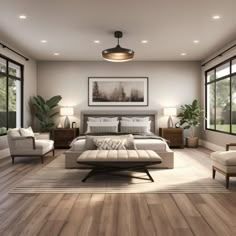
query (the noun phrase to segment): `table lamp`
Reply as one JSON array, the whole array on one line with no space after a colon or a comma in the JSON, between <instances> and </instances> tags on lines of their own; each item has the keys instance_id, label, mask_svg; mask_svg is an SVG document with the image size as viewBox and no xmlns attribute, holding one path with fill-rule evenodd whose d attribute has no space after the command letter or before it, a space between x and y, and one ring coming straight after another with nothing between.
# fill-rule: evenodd
<instances>
[{"instance_id":1,"label":"table lamp","mask_svg":"<svg viewBox=\"0 0 236 236\"><path fill-rule=\"evenodd\" d=\"M170 107L166 108L164 108L164 116L169 116L168 121L168 128L173 128L174 126L174 125L173 121L172 116L176 116L177 111L176 108Z\"/></svg>"},{"instance_id":2,"label":"table lamp","mask_svg":"<svg viewBox=\"0 0 236 236\"><path fill-rule=\"evenodd\" d=\"M70 128L70 122L68 116L72 116L74 114L74 110L73 107L64 107L60 108L60 115L65 116L66 116L64 123L64 128Z\"/></svg>"}]
</instances>

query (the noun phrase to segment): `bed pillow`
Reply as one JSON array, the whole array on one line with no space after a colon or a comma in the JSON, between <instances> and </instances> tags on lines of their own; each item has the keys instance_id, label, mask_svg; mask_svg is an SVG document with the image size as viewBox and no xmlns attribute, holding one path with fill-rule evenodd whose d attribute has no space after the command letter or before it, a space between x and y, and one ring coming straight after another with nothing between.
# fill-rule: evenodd
<instances>
[{"instance_id":1,"label":"bed pillow","mask_svg":"<svg viewBox=\"0 0 236 236\"><path fill-rule=\"evenodd\" d=\"M94 138L94 142L97 147L98 150L126 150L125 143L126 143L126 139L122 138L118 138L108 137L104 138L98 137L100 138L96 137L98 138Z\"/></svg>"},{"instance_id":2,"label":"bed pillow","mask_svg":"<svg viewBox=\"0 0 236 236\"><path fill-rule=\"evenodd\" d=\"M99 136L100 139L101 138L105 138L120 139L118 138L126 139L126 141L125 145L127 150L136 150L136 146L134 142L134 138L132 134L127 134L129 135L121 135L105 136ZM97 138L98 138L98 136L87 135L86 137L85 148L87 150L96 150L97 148L97 147L94 142L94 139Z\"/></svg>"},{"instance_id":3,"label":"bed pillow","mask_svg":"<svg viewBox=\"0 0 236 236\"><path fill-rule=\"evenodd\" d=\"M27 127L29 128L20 128L19 131L21 135L21 136L30 137L28 136L34 137L35 136L33 131L31 127Z\"/></svg>"},{"instance_id":4,"label":"bed pillow","mask_svg":"<svg viewBox=\"0 0 236 236\"><path fill-rule=\"evenodd\" d=\"M149 121L149 117L122 117L122 121L127 121L132 122L136 121L134 122L148 122Z\"/></svg>"},{"instance_id":5,"label":"bed pillow","mask_svg":"<svg viewBox=\"0 0 236 236\"><path fill-rule=\"evenodd\" d=\"M103 120L99 117L88 117L88 121L95 122L100 122Z\"/></svg>"},{"instance_id":6,"label":"bed pillow","mask_svg":"<svg viewBox=\"0 0 236 236\"><path fill-rule=\"evenodd\" d=\"M86 133L100 133L104 132L109 133L118 132L118 127L119 121L103 122L98 122L88 121L87 124L87 129ZM91 127L93 127L93 131L92 132Z\"/></svg>"},{"instance_id":7,"label":"bed pillow","mask_svg":"<svg viewBox=\"0 0 236 236\"><path fill-rule=\"evenodd\" d=\"M88 121L97 122L109 122L118 121L118 117L88 117Z\"/></svg>"},{"instance_id":8,"label":"bed pillow","mask_svg":"<svg viewBox=\"0 0 236 236\"><path fill-rule=\"evenodd\" d=\"M134 134L137 133L150 133L151 121L142 122L140 121L132 121L134 122L126 121L121 121L121 127L120 125L121 132Z\"/></svg>"}]
</instances>

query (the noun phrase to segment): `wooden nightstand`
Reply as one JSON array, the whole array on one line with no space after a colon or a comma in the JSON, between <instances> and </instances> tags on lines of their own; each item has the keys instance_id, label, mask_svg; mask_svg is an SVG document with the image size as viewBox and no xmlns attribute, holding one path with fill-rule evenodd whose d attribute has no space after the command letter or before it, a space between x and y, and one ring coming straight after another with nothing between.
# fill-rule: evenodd
<instances>
[{"instance_id":1,"label":"wooden nightstand","mask_svg":"<svg viewBox=\"0 0 236 236\"><path fill-rule=\"evenodd\" d=\"M79 136L79 128L57 128L52 130L52 138L54 141L54 147L57 148L69 148L69 146L72 140L78 136Z\"/></svg>"},{"instance_id":2,"label":"wooden nightstand","mask_svg":"<svg viewBox=\"0 0 236 236\"><path fill-rule=\"evenodd\" d=\"M160 136L164 138L170 142L169 146L172 147L177 147L184 148L184 133L182 128L159 128L159 136Z\"/></svg>"}]
</instances>

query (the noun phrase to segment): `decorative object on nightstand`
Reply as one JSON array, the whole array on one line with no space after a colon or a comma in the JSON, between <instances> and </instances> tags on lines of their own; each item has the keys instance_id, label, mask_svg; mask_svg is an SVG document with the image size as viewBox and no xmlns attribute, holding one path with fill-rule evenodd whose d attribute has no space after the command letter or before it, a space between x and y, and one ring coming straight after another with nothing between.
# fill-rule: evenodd
<instances>
[{"instance_id":1,"label":"decorative object on nightstand","mask_svg":"<svg viewBox=\"0 0 236 236\"><path fill-rule=\"evenodd\" d=\"M54 144L55 148L69 148L70 144L73 140L75 138L78 136L79 136L79 128L56 128L52 130L52 139L54 140Z\"/></svg>"},{"instance_id":2,"label":"decorative object on nightstand","mask_svg":"<svg viewBox=\"0 0 236 236\"><path fill-rule=\"evenodd\" d=\"M172 147L177 147L184 148L184 133L182 128L159 128L159 136L160 136L164 138L169 141L169 146Z\"/></svg>"},{"instance_id":3,"label":"decorative object on nightstand","mask_svg":"<svg viewBox=\"0 0 236 236\"><path fill-rule=\"evenodd\" d=\"M60 115L62 116L66 116L64 122L64 128L70 128L70 122L68 116L72 116L74 114L74 110L73 107L61 107L60 110Z\"/></svg>"},{"instance_id":4,"label":"decorative object on nightstand","mask_svg":"<svg viewBox=\"0 0 236 236\"><path fill-rule=\"evenodd\" d=\"M165 108L164 109L164 116L169 116L168 121L168 128L174 128L174 124L173 121L172 116L176 116L176 108L172 107L167 107Z\"/></svg>"}]
</instances>

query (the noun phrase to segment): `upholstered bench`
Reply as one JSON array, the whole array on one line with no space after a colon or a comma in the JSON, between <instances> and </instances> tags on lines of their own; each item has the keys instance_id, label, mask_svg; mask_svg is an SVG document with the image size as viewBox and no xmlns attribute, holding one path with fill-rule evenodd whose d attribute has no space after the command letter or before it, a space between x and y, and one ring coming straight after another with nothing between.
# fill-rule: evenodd
<instances>
[{"instance_id":1,"label":"upholstered bench","mask_svg":"<svg viewBox=\"0 0 236 236\"><path fill-rule=\"evenodd\" d=\"M83 164L91 166L92 170L83 178L82 182L85 182L89 178L94 175L103 174L114 174L114 172L125 171L131 171L142 172L146 173L149 178L148 179L135 176L129 176L133 178L144 179L154 181L152 177L147 169L147 166L158 164L160 164L162 161L161 157L155 152L151 150L86 150L78 157L77 161L79 164ZM119 176L125 176L124 174Z\"/></svg>"},{"instance_id":2,"label":"upholstered bench","mask_svg":"<svg viewBox=\"0 0 236 236\"><path fill-rule=\"evenodd\" d=\"M212 164L212 172L213 170L212 176L214 180L215 176L216 170L224 175L225 175L226 181L226 188L229 188L229 178L232 177L236 177L236 151L234 150L230 151L229 148L231 146L236 146L235 142L231 144L227 144L226 147L226 151L218 151L214 152L211 154Z\"/></svg>"}]
</instances>

